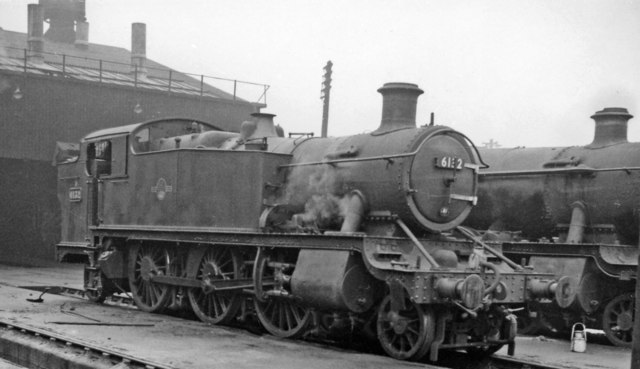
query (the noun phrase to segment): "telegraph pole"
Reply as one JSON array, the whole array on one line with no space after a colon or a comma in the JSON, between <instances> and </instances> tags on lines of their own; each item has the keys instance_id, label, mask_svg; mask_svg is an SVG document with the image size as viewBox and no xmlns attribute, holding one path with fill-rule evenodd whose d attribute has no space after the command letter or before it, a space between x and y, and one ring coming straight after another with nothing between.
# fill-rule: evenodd
<instances>
[{"instance_id":1,"label":"telegraph pole","mask_svg":"<svg viewBox=\"0 0 640 369\"><path fill-rule=\"evenodd\" d=\"M325 72L323 77L324 78L322 83L323 87L321 91L321 97L320 97L323 101L323 109L322 124L321 137L327 137L329 108L330 96L332 68L333 63L329 60L324 68L323 68Z\"/></svg>"}]
</instances>

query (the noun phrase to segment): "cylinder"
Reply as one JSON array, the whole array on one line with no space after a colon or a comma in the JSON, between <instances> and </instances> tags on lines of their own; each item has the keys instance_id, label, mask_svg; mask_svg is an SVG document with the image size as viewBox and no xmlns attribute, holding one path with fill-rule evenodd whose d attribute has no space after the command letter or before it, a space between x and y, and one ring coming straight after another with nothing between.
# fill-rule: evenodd
<instances>
[{"instance_id":1,"label":"cylinder","mask_svg":"<svg viewBox=\"0 0 640 369\"><path fill-rule=\"evenodd\" d=\"M359 254L352 254L347 251L323 250L301 250L291 280L291 286L293 295L312 307L322 310L331 310L351 311L359 313L369 310L373 306L375 294L379 282L368 273Z\"/></svg>"}]
</instances>

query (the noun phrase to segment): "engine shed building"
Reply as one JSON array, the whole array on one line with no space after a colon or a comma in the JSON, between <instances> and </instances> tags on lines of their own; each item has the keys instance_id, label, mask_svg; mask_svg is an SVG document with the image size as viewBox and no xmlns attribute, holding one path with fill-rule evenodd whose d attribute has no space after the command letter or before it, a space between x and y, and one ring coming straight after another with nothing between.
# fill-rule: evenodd
<instances>
[{"instance_id":1,"label":"engine shed building","mask_svg":"<svg viewBox=\"0 0 640 369\"><path fill-rule=\"evenodd\" d=\"M132 50L89 42L84 0L40 0L39 4L28 4L29 23L28 34L0 29L0 169L0 261L36 265L54 261L56 244L60 237L60 208L56 193L57 173L55 160L64 160L60 153L72 149L82 137L95 130L170 116L181 116L208 122L222 129L238 131L241 122L250 118L251 114L266 106L267 85L182 73L146 58L146 26L140 22L132 24ZM50 28L44 30L45 20Z\"/></svg>"}]
</instances>

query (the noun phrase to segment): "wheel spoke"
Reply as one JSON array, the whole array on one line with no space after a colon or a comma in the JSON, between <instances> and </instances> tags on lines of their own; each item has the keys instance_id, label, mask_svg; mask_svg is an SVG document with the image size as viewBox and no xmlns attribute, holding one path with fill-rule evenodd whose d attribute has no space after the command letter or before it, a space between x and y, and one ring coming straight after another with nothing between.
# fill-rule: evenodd
<instances>
[{"instance_id":1,"label":"wheel spoke","mask_svg":"<svg viewBox=\"0 0 640 369\"><path fill-rule=\"evenodd\" d=\"M408 333L403 336L407 339L410 347L412 347L416 345L417 339L415 338L412 339L412 336ZM417 338L417 335L416 336Z\"/></svg>"},{"instance_id":2,"label":"wheel spoke","mask_svg":"<svg viewBox=\"0 0 640 369\"><path fill-rule=\"evenodd\" d=\"M284 313L286 320L287 324L287 328L290 328L295 326L294 321L292 321L292 310L294 310L294 307L290 305L289 308L284 307Z\"/></svg>"},{"instance_id":3,"label":"wheel spoke","mask_svg":"<svg viewBox=\"0 0 640 369\"><path fill-rule=\"evenodd\" d=\"M302 319L302 315L301 317L300 312L297 307L292 307L291 312L296 323L299 323Z\"/></svg>"},{"instance_id":4,"label":"wheel spoke","mask_svg":"<svg viewBox=\"0 0 640 369\"><path fill-rule=\"evenodd\" d=\"M222 263L222 264L219 265L220 269L223 270L225 269L225 267L229 266L231 262L231 260L227 260L227 261Z\"/></svg>"}]
</instances>

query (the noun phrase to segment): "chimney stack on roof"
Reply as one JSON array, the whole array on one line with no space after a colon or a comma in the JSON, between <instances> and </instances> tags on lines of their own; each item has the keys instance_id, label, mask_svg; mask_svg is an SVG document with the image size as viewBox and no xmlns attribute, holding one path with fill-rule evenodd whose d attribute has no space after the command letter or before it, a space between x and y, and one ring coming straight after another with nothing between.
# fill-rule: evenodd
<instances>
[{"instance_id":1,"label":"chimney stack on roof","mask_svg":"<svg viewBox=\"0 0 640 369\"><path fill-rule=\"evenodd\" d=\"M89 23L85 21L78 21L76 25L75 42L76 47L83 50L87 50L89 46L88 38L89 28Z\"/></svg>"},{"instance_id":2,"label":"chimney stack on roof","mask_svg":"<svg viewBox=\"0 0 640 369\"><path fill-rule=\"evenodd\" d=\"M132 72L136 73L141 76L146 76L146 70L145 66L146 56L146 23L132 23L132 35L131 58Z\"/></svg>"},{"instance_id":3,"label":"chimney stack on roof","mask_svg":"<svg viewBox=\"0 0 640 369\"><path fill-rule=\"evenodd\" d=\"M49 28L44 36L48 40L72 44L76 41L76 33L75 24L86 21L85 14L85 0L40 0L39 5L43 8L44 18L49 24Z\"/></svg>"},{"instance_id":4,"label":"chimney stack on roof","mask_svg":"<svg viewBox=\"0 0 640 369\"><path fill-rule=\"evenodd\" d=\"M44 61L43 54L44 49L43 30L43 25L44 21L43 14L43 8L37 4L28 4L28 37L27 41L29 50L28 57L32 62L41 63Z\"/></svg>"}]
</instances>

